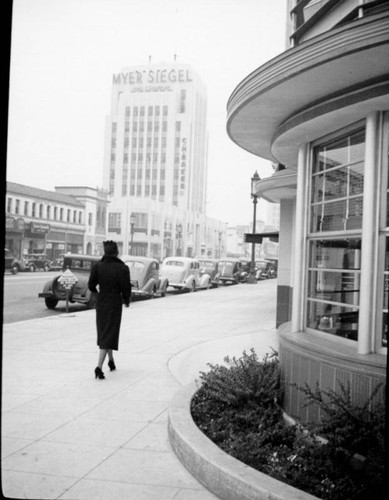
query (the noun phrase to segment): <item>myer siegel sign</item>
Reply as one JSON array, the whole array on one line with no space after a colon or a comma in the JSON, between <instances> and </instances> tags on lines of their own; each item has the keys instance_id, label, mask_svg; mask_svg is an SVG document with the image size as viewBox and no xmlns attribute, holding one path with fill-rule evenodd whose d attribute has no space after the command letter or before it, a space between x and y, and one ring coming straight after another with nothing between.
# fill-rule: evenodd
<instances>
[{"instance_id":1,"label":"myer siegel sign","mask_svg":"<svg viewBox=\"0 0 389 500\"><path fill-rule=\"evenodd\" d=\"M139 71L137 70L113 75L113 84L122 85L134 85L130 92L172 91L172 87L169 85L162 85L160 84L181 83L193 82L189 69L159 69L157 70L145 70Z\"/></svg>"}]
</instances>

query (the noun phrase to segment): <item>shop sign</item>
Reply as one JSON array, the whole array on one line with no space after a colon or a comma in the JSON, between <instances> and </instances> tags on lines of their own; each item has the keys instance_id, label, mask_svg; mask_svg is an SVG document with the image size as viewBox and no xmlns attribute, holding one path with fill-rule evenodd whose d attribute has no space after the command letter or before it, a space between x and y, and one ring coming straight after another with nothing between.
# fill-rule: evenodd
<instances>
[{"instance_id":1,"label":"shop sign","mask_svg":"<svg viewBox=\"0 0 389 500\"><path fill-rule=\"evenodd\" d=\"M185 188L186 184L186 180L187 160L187 139L183 137L181 147L181 153L180 174L180 196L184 195Z\"/></svg>"},{"instance_id":2,"label":"shop sign","mask_svg":"<svg viewBox=\"0 0 389 500\"><path fill-rule=\"evenodd\" d=\"M113 84L126 85L124 84L134 85L174 83L187 83L193 81L189 69L159 69L157 70L151 70L133 71L125 73L113 74Z\"/></svg>"},{"instance_id":3,"label":"shop sign","mask_svg":"<svg viewBox=\"0 0 389 500\"><path fill-rule=\"evenodd\" d=\"M6 217L6 229L12 231L22 232L23 231L25 227L25 223L24 219L20 218L16 219L13 217L8 217L10 216Z\"/></svg>"},{"instance_id":4,"label":"shop sign","mask_svg":"<svg viewBox=\"0 0 389 500\"><path fill-rule=\"evenodd\" d=\"M31 222L30 227L30 232L34 234L46 234L48 233L50 229L50 225L48 224Z\"/></svg>"}]
</instances>

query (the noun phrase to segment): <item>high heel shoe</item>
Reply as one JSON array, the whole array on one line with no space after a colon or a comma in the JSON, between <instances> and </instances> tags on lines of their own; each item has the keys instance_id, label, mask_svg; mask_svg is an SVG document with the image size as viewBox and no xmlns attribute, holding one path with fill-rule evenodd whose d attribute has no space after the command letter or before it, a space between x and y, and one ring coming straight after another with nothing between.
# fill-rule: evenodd
<instances>
[{"instance_id":1,"label":"high heel shoe","mask_svg":"<svg viewBox=\"0 0 389 500\"><path fill-rule=\"evenodd\" d=\"M105 379L104 373L102 371L99 367L96 367L94 371L96 380L97 378L101 379Z\"/></svg>"},{"instance_id":2,"label":"high heel shoe","mask_svg":"<svg viewBox=\"0 0 389 500\"><path fill-rule=\"evenodd\" d=\"M116 368L115 364L113 360L109 360L108 363L108 365L110 369L110 371L116 370Z\"/></svg>"}]
</instances>

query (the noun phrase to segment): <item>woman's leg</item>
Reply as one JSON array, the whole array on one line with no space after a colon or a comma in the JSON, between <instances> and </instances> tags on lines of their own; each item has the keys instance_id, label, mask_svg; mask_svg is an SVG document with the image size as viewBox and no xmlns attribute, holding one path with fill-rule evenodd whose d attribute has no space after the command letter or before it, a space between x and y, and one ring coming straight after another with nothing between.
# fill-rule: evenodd
<instances>
[{"instance_id":1,"label":"woman's leg","mask_svg":"<svg viewBox=\"0 0 389 500\"><path fill-rule=\"evenodd\" d=\"M98 364L97 366L101 369L102 369L105 358L108 352L108 350L106 349L100 349L99 354L98 360Z\"/></svg>"},{"instance_id":2,"label":"woman's leg","mask_svg":"<svg viewBox=\"0 0 389 500\"><path fill-rule=\"evenodd\" d=\"M110 348L108 351L109 362L108 360L108 365L111 371L115 370L116 368L113 356L113 352Z\"/></svg>"}]
</instances>

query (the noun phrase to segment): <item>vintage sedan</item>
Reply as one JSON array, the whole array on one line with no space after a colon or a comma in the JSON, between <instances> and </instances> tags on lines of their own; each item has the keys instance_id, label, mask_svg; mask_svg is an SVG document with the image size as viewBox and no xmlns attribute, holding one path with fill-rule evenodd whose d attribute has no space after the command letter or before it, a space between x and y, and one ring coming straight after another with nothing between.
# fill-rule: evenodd
<instances>
[{"instance_id":1,"label":"vintage sedan","mask_svg":"<svg viewBox=\"0 0 389 500\"><path fill-rule=\"evenodd\" d=\"M220 260L218 265L220 273L220 283L224 285L233 284L237 284L241 281L242 264L240 259L234 258L227 258Z\"/></svg>"},{"instance_id":2,"label":"vintage sedan","mask_svg":"<svg viewBox=\"0 0 389 500\"><path fill-rule=\"evenodd\" d=\"M211 279L211 287L215 288L219 286L220 280L220 274L218 264L219 263L218 259L206 258L199 258L200 268L200 275L208 274Z\"/></svg>"},{"instance_id":3,"label":"vintage sedan","mask_svg":"<svg viewBox=\"0 0 389 500\"><path fill-rule=\"evenodd\" d=\"M37 297L44 298L47 309L54 309L60 301L66 301L67 291L66 287L61 282L61 278L64 272L68 270L76 277L77 281L69 290L68 295L68 299L70 303L76 303L85 304L89 310L95 308L96 302L96 296L88 288L88 282L91 268L94 263L102 259L98 256L72 254L69 253L64 255L62 269L62 273L55 276L50 280L46 282L41 293Z\"/></svg>"},{"instance_id":4,"label":"vintage sedan","mask_svg":"<svg viewBox=\"0 0 389 500\"><path fill-rule=\"evenodd\" d=\"M51 265L47 255L43 253L37 253L35 254L28 254L24 259L25 268L32 272L39 270L49 271L51 269Z\"/></svg>"},{"instance_id":5,"label":"vintage sedan","mask_svg":"<svg viewBox=\"0 0 389 500\"><path fill-rule=\"evenodd\" d=\"M16 274L20 271L24 270L24 267L23 263L16 258L9 249L5 248L4 251L4 271L5 271L9 270L12 274Z\"/></svg>"},{"instance_id":6,"label":"vintage sedan","mask_svg":"<svg viewBox=\"0 0 389 500\"><path fill-rule=\"evenodd\" d=\"M255 266L256 264L256 279L259 280L263 280L273 278L275 278L277 274L274 262L273 262L269 260L264 259L256 261Z\"/></svg>"},{"instance_id":7,"label":"vintage sedan","mask_svg":"<svg viewBox=\"0 0 389 500\"><path fill-rule=\"evenodd\" d=\"M177 256L178 257L169 257L165 258L162 264L160 272L160 277L168 280L168 286L178 290L193 292L198 289L204 288L208 289L211 288L211 277L207 274L200 274L200 264L198 260L193 258Z\"/></svg>"},{"instance_id":8,"label":"vintage sedan","mask_svg":"<svg viewBox=\"0 0 389 500\"><path fill-rule=\"evenodd\" d=\"M119 258L129 267L132 289L131 295L134 297L142 297L153 298L159 296L164 297L166 294L168 283L167 278L159 277L159 263L157 259L153 258L124 255Z\"/></svg>"}]
</instances>

